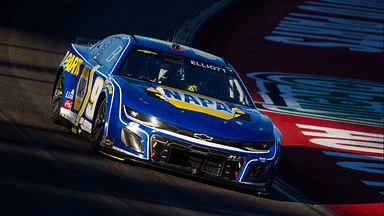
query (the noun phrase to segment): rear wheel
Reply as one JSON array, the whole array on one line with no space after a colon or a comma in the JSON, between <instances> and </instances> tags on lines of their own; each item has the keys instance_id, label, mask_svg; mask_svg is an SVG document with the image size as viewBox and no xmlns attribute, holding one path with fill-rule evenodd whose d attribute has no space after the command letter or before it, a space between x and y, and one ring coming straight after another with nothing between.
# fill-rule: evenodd
<instances>
[{"instance_id":1,"label":"rear wheel","mask_svg":"<svg viewBox=\"0 0 384 216\"><path fill-rule=\"evenodd\" d=\"M93 121L92 127L91 138L91 144L93 149L97 152L101 149L101 146L100 146L102 139L104 129L105 125L106 102L106 99L104 98L101 103L98 109L97 110L95 117Z\"/></svg>"},{"instance_id":2,"label":"rear wheel","mask_svg":"<svg viewBox=\"0 0 384 216\"><path fill-rule=\"evenodd\" d=\"M55 86L51 100L51 104L50 117L52 122L56 124L60 124L60 118L59 120L60 110L61 106L63 97L64 81L64 73L65 72L61 73L59 78L55 85Z\"/></svg>"}]
</instances>

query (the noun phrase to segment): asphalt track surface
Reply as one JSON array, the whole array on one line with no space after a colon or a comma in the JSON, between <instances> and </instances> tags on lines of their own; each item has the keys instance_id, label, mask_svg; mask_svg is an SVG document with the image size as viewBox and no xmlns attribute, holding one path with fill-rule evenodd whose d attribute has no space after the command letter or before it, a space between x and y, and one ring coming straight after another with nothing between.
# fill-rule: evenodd
<instances>
[{"instance_id":1,"label":"asphalt track surface","mask_svg":"<svg viewBox=\"0 0 384 216\"><path fill-rule=\"evenodd\" d=\"M152 1L148 0L134 1L46 1L15 1L3 3L0 13L0 72L1 84L0 99L0 215L329 215L321 207L309 202L279 182L275 184L271 195L267 198L259 197L245 191L195 179L131 162L121 162L95 154L87 141L73 134L66 129L51 123L49 117L49 101L56 70L70 44L78 36L94 38L101 38L114 33L126 31L141 35L163 39L172 38L174 31L179 29L195 12L206 8L207 1Z\"/></svg>"}]
</instances>

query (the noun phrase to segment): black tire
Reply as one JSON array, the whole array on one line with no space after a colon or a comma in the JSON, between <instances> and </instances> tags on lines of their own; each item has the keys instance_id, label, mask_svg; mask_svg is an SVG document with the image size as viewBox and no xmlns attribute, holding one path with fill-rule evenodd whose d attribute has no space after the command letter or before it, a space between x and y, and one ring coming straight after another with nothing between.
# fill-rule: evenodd
<instances>
[{"instance_id":1,"label":"black tire","mask_svg":"<svg viewBox=\"0 0 384 216\"><path fill-rule=\"evenodd\" d=\"M64 83L64 72L62 72L58 80L55 85L52 96L51 100L51 104L50 117L52 122L61 125L59 117L60 115L60 110L62 102L63 97Z\"/></svg>"},{"instance_id":2,"label":"black tire","mask_svg":"<svg viewBox=\"0 0 384 216\"><path fill-rule=\"evenodd\" d=\"M95 114L92 126L91 139L91 144L94 151L99 152L101 149L101 143L104 129L105 125L106 102L106 101L105 97L101 102L101 103Z\"/></svg>"}]
</instances>

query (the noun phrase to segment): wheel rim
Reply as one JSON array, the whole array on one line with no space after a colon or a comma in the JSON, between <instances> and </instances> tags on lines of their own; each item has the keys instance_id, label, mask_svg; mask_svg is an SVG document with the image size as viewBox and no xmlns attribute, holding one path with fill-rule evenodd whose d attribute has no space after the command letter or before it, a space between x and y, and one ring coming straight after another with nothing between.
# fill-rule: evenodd
<instances>
[{"instance_id":1,"label":"wheel rim","mask_svg":"<svg viewBox=\"0 0 384 216\"><path fill-rule=\"evenodd\" d=\"M105 118L105 110L106 104L104 99L97 113L93 128L93 132L92 141L101 141L102 136L104 128Z\"/></svg>"},{"instance_id":2,"label":"wheel rim","mask_svg":"<svg viewBox=\"0 0 384 216\"><path fill-rule=\"evenodd\" d=\"M61 103L63 96L63 92L64 80L63 75L61 75L57 84L56 85L55 91L54 91L51 103L51 115L52 117L57 115L59 111L61 104Z\"/></svg>"}]
</instances>

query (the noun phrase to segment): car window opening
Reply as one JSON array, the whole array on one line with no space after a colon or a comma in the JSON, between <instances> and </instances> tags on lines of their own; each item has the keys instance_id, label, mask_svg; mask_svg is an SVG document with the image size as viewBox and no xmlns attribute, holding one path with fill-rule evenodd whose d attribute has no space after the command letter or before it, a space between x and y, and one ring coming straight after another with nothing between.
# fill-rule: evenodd
<instances>
[{"instance_id":1,"label":"car window opening","mask_svg":"<svg viewBox=\"0 0 384 216\"><path fill-rule=\"evenodd\" d=\"M118 70L117 74L155 83L161 85L188 91L229 102L252 107L251 100L247 94L245 89L241 82L232 70L228 67L217 65L199 60L193 59L187 56L178 56L161 51L138 46L138 48L130 52L120 66Z\"/></svg>"},{"instance_id":2,"label":"car window opening","mask_svg":"<svg viewBox=\"0 0 384 216\"><path fill-rule=\"evenodd\" d=\"M184 63L184 59L181 57L176 56L166 53L164 53L164 59L167 60L175 62L182 64Z\"/></svg>"}]
</instances>

